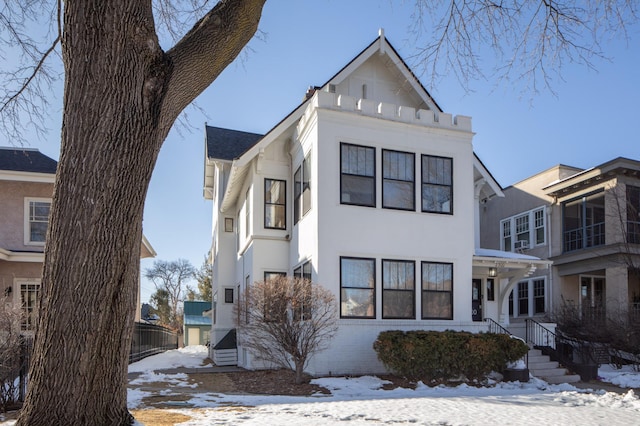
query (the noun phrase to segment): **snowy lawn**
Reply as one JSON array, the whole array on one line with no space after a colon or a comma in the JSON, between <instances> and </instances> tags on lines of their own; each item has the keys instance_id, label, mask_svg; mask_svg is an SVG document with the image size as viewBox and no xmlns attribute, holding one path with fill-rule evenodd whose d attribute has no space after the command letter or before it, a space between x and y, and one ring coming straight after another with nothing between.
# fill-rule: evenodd
<instances>
[{"instance_id":1,"label":"snowy lawn","mask_svg":"<svg viewBox=\"0 0 640 426\"><path fill-rule=\"evenodd\" d=\"M166 374L154 371L169 368L182 367L199 368L207 354L205 347L189 347L160 354L131 365L129 371L141 373L136 379L131 380L128 401L129 407L146 425L169 424L192 425L321 425L346 423L353 425L400 424L435 425L630 425L640 423L640 401L633 390L620 394L602 391L578 389L570 385L550 385L534 378L530 383L497 383L492 387L476 388L463 385L455 387L435 387L419 386L414 390L407 389L381 390L383 381L375 377L341 378L319 378L312 382L330 389L331 395L317 395L309 397L209 394L189 387L186 397L176 402L176 408L159 410L141 406L142 398L155 395L144 388L144 384L159 382L167 383L167 389L160 394L178 394L189 385L186 374ZM627 388L640 388L640 374L628 368L616 370L604 365L599 372L603 380ZM150 421L152 413L161 420Z\"/></svg>"}]
</instances>

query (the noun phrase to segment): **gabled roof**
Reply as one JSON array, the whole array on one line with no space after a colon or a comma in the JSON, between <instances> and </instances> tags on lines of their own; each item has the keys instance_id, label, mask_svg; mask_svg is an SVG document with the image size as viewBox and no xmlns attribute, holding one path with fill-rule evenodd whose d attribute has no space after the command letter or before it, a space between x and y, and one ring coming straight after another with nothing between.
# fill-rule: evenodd
<instances>
[{"instance_id":1,"label":"gabled roof","mask_svg":"<svg viewBox=\"0 0 640 426\"><path fill-rule=\"evenodd\" d=\"M41 153L36 149L5 147L0 147L0 170L9 171L25 172L38 173L55 174L57 167L57 162L49 157Z\"/></svg>"},{"instance_id":2,"label":"gabled roof","mask_svg":"<svg viewBox=\"0 0 640 426\"><path fill-rule=\"evenodd\" d=\"M185 316L192 315L202 316L203 312L211 309L211 302L205 301L184 301L183 310Z\"/></svg>"},{"instance_id":3,"label":"gabled roof","mask_svg":"<svg viewBox=\"0 0 640 426\"><path fill-rule=\"evenodd\" d=\"M418 108L442 113L441 109L390 43L386 39L381 29L378 37L343 68L322 85L314 87L314 92L331 93L333 87L340 84L368 60L376 54L384 58L384 66L402 82L402 88L414 98ZM220 209L223 213L236 202L243 180L246 176L249 164L254 157L288 129L292 129L304 114L307 107L313 99L317 102L317 96L308 96L305 100L261 138L258 134L246 134L238 139L240 132L221 129L215 132L218 137L226 135L230 137L229 141L222 142L220 138L212 141L214 145L218 143L227 147L233 143L235 137L236 142L242 141L245 145L236 151L242 154L233 160L227 186ZM209 196L213 173L213 165L208 160L215 158L212 154L217 147L209 146L209 138L207 135L207 155L205 159L205 180L204 189L205 199ZM466 118L465 123L470 127L470 119ZM255 138L251 141L251 135Z\"/></svg>"}]
</instances>

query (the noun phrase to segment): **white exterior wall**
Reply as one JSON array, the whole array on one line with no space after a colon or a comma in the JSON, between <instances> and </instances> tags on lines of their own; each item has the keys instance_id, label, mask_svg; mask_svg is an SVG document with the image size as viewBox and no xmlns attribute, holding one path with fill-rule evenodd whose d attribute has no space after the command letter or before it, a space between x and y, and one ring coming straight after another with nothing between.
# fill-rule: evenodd
<instances>
[{"instance_id":1,"label":"white exterior wall","mask_svg":"<svg viewBox=\"0 0 640 426\"><path fill-rule=\"evenodd\" d=\"M427 102L418 93L401 88L403 79L390 70L390 65L378 56L371 58L334 87L336 92L317 91L296 123L285 129L280 129L274 141L257 147L248 172L238 193L234 218L239 213L240 250L226 240L226 246L233 249L232 273L224 266L224 280L244 286L247 274L252 282L263 279L265 271L285 271L289 274L303 262L312 261L312 280L333 292L339 304L340 298L340 256L376 258L375 319L338 319L339 330L328 349L315 355L310 361L307 371L314 375L380 373L385 371L371 345L383 330L453 330L486 331L486 323L471 321L471 301L472 263L474 251L474 162L470 119L427 110ZM382 320L381 259L413 260L416 267L415 313L417 318L421 318L421 261L453 263L453 320ZM376 208L346 205L340 203L340 142L376 148ZM415 153L415 212L382 208L382 149ZM421 158L422 154L453 158L453 214L421 213ZM264 229L264 177L287 180L287 230ZM311 152L311 209L297 224L293 224L293 174ZM245 193L251 186L251 236L245 239ZM252 360L250 354L240 346L238 350L238 364L246 368L260 368L264 366ZM228 324L234 323L231 314Z\"/></svg>"},{"instance_id":2,"label":"white exterior wall","mask_svg":"<svg viewBox=\"0 0 640 426\"><path fill-rule=\"evenodd\" d=\"M340 331L328 349L315 357L308 368L314 374L349 374L384 371L371 346L381 331L395 329L463 329L473 331L486 330L485 324L471 323L471 279L473 247L473 157L470 132L444 130L322 109L318 109L316 116L310 116L303 134L303 143L317 138L317 151L314 151L313 204L312 211L299 224L294 241L303 252L311 257L315 273L314 280L331 290L339 302L340 298L340 256L376 258L376 320L339 319ZM381 259L412 260L416 262L416 315L420 317L421 301L419 288L421 261L445 262L453 263L453 279L454 319L449 321L395 320L382 320ZM376 147L376 208L340 204L340 142ZM416 169L416 212L382 209L382 148L415 153ZM454 188L453 215L421 212L420 170L422 154L434 155L453 158Z\"/></svg>"}]
</instances>

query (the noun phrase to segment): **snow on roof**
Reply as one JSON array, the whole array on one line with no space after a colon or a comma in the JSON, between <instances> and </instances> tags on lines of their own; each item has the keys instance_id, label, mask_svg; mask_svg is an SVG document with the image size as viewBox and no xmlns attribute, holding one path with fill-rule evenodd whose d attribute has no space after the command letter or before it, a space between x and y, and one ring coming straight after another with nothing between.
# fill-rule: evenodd
<instances>
[{"instance_id":1,"label":"snow on roof","mask_svg":"<svg viewBox=\"0 0 640 426\"><path fill-rule=\"evenodd\" d=\"M539 258L534 256L526 255L518 253L504 251L492 249L480 248L475 248L475 256L486 257L491 257L511 259L518 260L542 260Z\"/></svg>"}]
</instances>

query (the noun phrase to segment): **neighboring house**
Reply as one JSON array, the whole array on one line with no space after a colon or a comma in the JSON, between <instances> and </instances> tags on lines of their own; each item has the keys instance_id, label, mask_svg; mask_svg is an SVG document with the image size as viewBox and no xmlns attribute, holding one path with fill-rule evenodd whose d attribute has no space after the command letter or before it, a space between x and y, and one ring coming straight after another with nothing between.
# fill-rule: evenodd
<instances>
[{"instance_id":1,"label":"neighboring house","mask_svg":"<svg viewBox=\"0 0 640 426\"><path fill-rule=\"evenodd\" d=\"M0 297L16 306L22 306L24 313L22 329L27 332L33 330L37 316L38 301L44 256L44 248L57 162L34 149L0 147ZM155 252L147 240L143 237L140 258L155 256ZM140 304L138 299L136 321L140 319Z\"/></svg>"},{"instance_id":2,"label":"neighboring house","mask_svg":"<svg viewBox=\"0 0 640 426\"><path fill-rule=\"evenodd\" d=\"M237 348L237 359L224 361L252 369L265 367L242 345L242 335L235 336L236 304L245 287L255 282L283 274L309 278L333 292L338 302L338 331L329 348L314 356L307 369L313 375L385 372L371 345L383 330L449 330L488 331L484 316L508 324L507 293L521 278L551 263L529 256L481 249L479 229L480 202L503 194L500 187L473 152L471 118L444 113L382 34L324 85L310 89L304 101L265 135L206 126L204 197L213 201L213 326L211 336L211 356L218 364L218 347L227 357L229 350Z\"/></svg>"},{"instance_id":3,"label":"neighboring house","mask_svg":"<svg viewBox=\"0 0 640 426\"><path fill-rule=\"evenodd\" d=\"M195 345L204 345L209 343L212 323L211 314L211 301L184 301L183 313L184 341L184 346Z\"/></svg>"},{"instance_id":4,"label":"neighboring house","mask_svg":"<svg viewBox=\"0 0 640 426\"><path fill-rule=\"evenodd\" d=\"M513 292L513 303L509 309L513 317L520 318L533 316L544 317L557 312L567 305L578 309L583 318L602 319L608 315L618 319L621 313L630 310L640 313L640 278L634 268L640 267L640 161L623 158L617 158L587 170L562 165L558 165L519 182L504 190L505 198L489 199L483 207L481 217L482 245L553 260L553 268L521 281ZM554 290L550 298L543 303L538 295L541 288Z\"/></svg>"}]
</instances>

